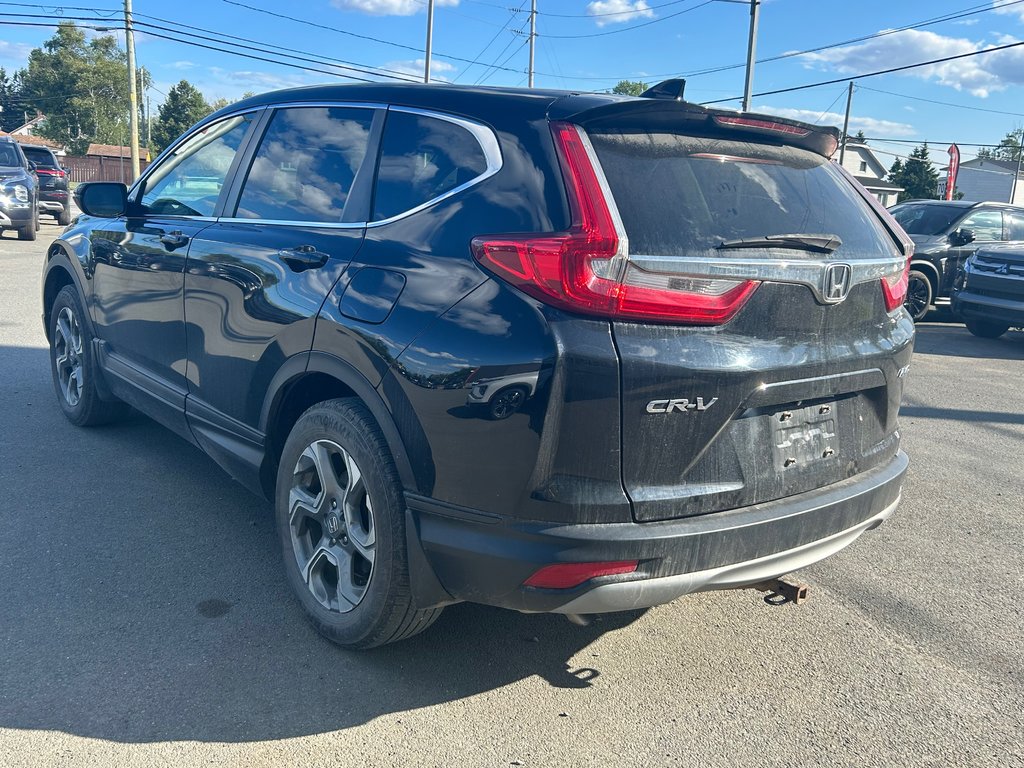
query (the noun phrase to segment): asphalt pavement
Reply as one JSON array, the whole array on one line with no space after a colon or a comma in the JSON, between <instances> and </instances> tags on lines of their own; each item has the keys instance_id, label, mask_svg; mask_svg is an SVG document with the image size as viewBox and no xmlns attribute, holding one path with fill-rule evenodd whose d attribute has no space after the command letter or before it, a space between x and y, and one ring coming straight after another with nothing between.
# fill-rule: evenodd
<instances>
[{"instance_id":1,"label":"asphalt pavement","mask_svg":"<svg viewBox=\"0 0 1024 768\"><path fill-rule=\"evenodd\" d=\"M901 429L913 463L894 519L836 556L801 573L813 594L804 606L772 606L751 590L696 595L647 612L609 616L581 628L558 616L524 615L471 605L451 606L431 630L409 641L362 654L343 651L317 636L286 589L268 504L236 485L199 451L140 415L111 427L83 430L66 423L55 401L40 314L40 269L46 247L59 230L47 221L36 243L20 243L11 232L0 238L0 700L0 766L511 766L1024 766L1024 566L1024 333L993 341L973 338L957 323L922 323L906 392Z\"/></svg>"}]
</instances>

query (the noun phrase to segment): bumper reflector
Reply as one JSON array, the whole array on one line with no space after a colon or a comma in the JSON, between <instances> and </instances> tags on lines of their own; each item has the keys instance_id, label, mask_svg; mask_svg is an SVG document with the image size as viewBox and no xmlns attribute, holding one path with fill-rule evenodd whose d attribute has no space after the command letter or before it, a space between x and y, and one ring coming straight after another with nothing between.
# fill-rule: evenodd
<instances>
[{"instance_id":1,"label":"bumper reflector","mask_svg":"<svg viewBox=\"0 0 1024 768\"><path fill-rule=\"evenodd\" d=\"M537 571L524 582L522 586L551 589L566 589L575 587L593 578L604 576L636 572L638 565L638 560L625 561L572 563L561 563L544 566Z\"/></svg>"}]
</instances>

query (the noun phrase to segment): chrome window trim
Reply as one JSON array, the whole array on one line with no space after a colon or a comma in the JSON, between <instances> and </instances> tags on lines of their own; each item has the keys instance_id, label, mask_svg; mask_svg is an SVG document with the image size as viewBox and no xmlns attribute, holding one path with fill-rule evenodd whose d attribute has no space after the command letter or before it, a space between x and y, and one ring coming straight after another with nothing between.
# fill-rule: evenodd
<instances>
[{"instance_id":1,"label":"chrome window trim","mask_svg":"<svg viewBox=\"0 0 1024 768\"><path fill-rule=\"evenodd\" d=\"M503 160L499 143L492 128L465 118L430 110L392 105L388 107L388 111L400 112L437 119L457 125L471 133L477 141L484 154L487 167L483 173L443 194L393 216L380 220L367 222L366 227L371 228L384 226L410 216L481 183L502 170ZM385 133L387 128L385 123Z\"/></svg>"},{"instance_id":2,"label":"chrome window trim","mask_svg":"<svg viewBox=\"0 0 1024 768\"><path fill-rule=\"evenodd\" d=\"M862 259L801 259L784 256L792 251L770 248L766 259L728 259L705 256L661 256L630 254L629 262L646 271L703 279L747 280L795 284L807 286L821 303L828 303L824 295L826 268L834 264L848 264L851 269L851 286L883 279L901 273L907 262L903 256Z\"/></svg>"},{"instance_id":3,"label":"chrome window trim","mask_svg":"<svg viewBox=\"0 0 1024 768\"><path fill-rule=\"evenodd\" d=\"M367 226L365 222L326 222L270 219L256 218L222 217L217 219L218 223L285 226L290 227L320 228L341 229L361 229Z\"/></svg>"}]
</instances>

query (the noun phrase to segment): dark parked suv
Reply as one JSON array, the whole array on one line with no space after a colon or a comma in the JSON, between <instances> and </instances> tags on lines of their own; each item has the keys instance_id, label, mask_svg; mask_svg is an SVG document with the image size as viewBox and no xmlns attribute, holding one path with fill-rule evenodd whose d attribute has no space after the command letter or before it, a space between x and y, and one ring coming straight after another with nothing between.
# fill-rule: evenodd
<instances>
[{"instance_id":1,"label":"dark parked suv","mask_svg":"<svg viewBox=\"0 0 1024 768\"><path fill-rule=\"evenodd\" d=\"M886 519L897 506L908 458L900 451L897 416L915 330L903 306L910 243L890 216L831 161L837 132L773 117L708 109L671 99L447 86L316 86L255 97L215 113L166 150L131 189L103 182L80 187L81 218L49 249L42 299L59 404L72 422L85 426L111 419L128 403L199 446L240 482L274 500L287 579L320 632L347 647L367 647L406 637L428 627L445 604L465 600L516 609L579 615L658 605L690 592L758 585L835 553Z\"/></svg>"},{"instance_id":2,"label":"dark parked suv","mask_svg":"<svg viewBox=\"0 0 1024 768\"><path fill-rule=\"evenodd\" d=\"M909 276L906 307L915 321L921 320L934 305L948 305L955 278L969 256L977 250L1001 242L1014 241L1024 247L1024 208L991 202L912 200L893 207L890 211L914 242L916 246Z\"/></svg>"},{"instance_id":3,"label":"dark parked suv","mask_svg":"<svg viewBox=\"0 0 1024 768\"><path fill-rule=\"evenodd\" d=\"M952 303L954 311L963 319L969 331L974 335L985 338L999 338L1012 327L1024 328L1024 244L1019 245L1013 244L981 249L968 259L954 286Z\"/></svg>"},{"instance_id":4,"label":"dark parked suv","mask_svg":"<svg viewBox=\"0 0 1024 768\"><path fill-rule=\"evenodd\" d=\"M33 167L22 151L21 147L8 136L0 137L0 231L11 229L16 230L19 240L35 240L38 227L38 181L33 171Z\"/></svg>"},{"instance_id":5,"label":"dark parked suv","mask_svg":"<svg viewBox=\"0 0 1024 768\"><path fill-rule=\"evenodd\" d=\"M68 177L67 172L60 164L56 155L48 148L35 145L20 145L25 155L35 166L34 170L39 183L39 211L53 215L59 225L65 226L70 223L71 217Z\"/></svg>"}]
</instances>

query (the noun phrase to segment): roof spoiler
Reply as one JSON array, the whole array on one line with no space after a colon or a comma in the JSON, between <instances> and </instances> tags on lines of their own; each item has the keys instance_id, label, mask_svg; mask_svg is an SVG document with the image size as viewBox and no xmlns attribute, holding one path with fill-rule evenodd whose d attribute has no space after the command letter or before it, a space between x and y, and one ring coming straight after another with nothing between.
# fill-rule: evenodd
<instances>
[{"instance_id":1,"label":"roof spoiler","mask_svg":"<svg viewBox=\"0 0 1024 768\"><path fill-rule=\"evenodd\" d=\"M661 99L677 101L682 101L686 83L685 79L679 78L666 80L651 87L644 91L640 96L642 98Z\"/></svg>"},{"instance_id":2,"label":"roof spoiler","mask_svg":"<svg viewBox=\"0 0 1024 768\"><path fill-rule=\"evenodd\" d=\"M589 129L684 131L696 135L715 137L747 138L754 141L794 146L809 150L829 159L838 147L840 133L837 128L820 126L771 115L705 107L679 99L683 80L670 80L652 87L640 98L617 98L602 94L578 94L558 99L549 106L548 119L572 122Z\"/></svg>"}]
</instances>

